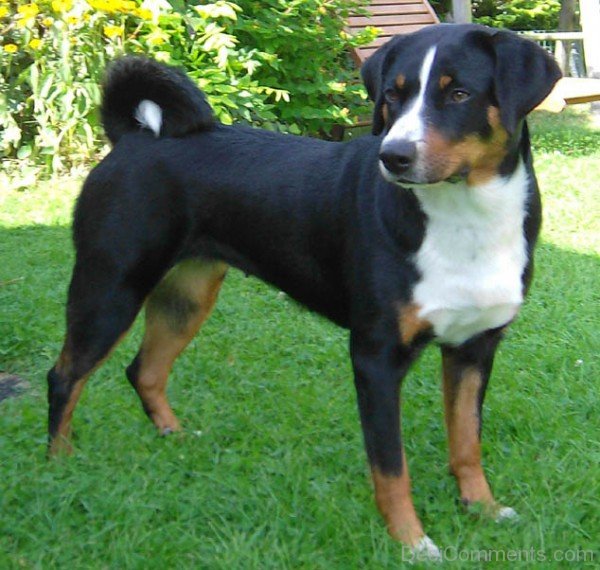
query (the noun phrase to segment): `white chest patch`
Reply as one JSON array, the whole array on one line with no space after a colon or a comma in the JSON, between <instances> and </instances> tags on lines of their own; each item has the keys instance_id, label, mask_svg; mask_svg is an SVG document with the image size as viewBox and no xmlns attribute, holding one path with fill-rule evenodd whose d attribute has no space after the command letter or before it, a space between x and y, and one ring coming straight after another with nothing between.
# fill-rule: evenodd
<instances>
[{"instance_id":1,"label":"white chest patch","mask_svg":"<svg viewBox=\"0 0 600 570\"><path fill-rule=\"evenodd\" d=\"M418 188L414 190L428 219L424 241L414 257L422 278L415 288L413 302L420 307L418 316L430 322L438 341L455 346L486 330L502 326L514 318L523 300L522 275L527 261L526 242L523 229L528 178L524 165L520 164L510 178L499 177L479 187L470 187L445 183Z\"/></svg>"}]
</instances>

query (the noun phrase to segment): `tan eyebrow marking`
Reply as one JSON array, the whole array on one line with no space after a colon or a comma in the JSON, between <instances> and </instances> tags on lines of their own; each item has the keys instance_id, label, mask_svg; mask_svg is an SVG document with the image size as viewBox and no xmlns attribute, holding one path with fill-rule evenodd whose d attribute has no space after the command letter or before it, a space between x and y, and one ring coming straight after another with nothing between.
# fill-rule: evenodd
<instances>
[{"instance_id":1,"label":"tan eyebrow marking","mask_svg":"<svg viewBox=\"0 0 600 570\"><path fill-rule=\"evenodd\" d=\"M398 89L402 89L404 88L406 79L404 75L403 74L399 74L396 78L396 80L395 82Z\"/></svg>"},{"instance_id":2,"label":"tan eyebrow marking","mask_svg":"<svg viewBox=\"0 0 600 570\"><path fill-rule=\"evenodd\" d=\"M447 75L442 75L440 78L439 83L440 89L444 89L452 80L452 77L451 77Z\"/></svg>"}]
</instances>

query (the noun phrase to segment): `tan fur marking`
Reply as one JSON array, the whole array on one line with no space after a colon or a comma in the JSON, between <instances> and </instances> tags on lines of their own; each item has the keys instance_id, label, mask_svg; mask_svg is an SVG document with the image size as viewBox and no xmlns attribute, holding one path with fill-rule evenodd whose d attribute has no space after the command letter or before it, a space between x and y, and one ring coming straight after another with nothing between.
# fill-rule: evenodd
<instances>
[{"instance_id":1,"label":"tan fur marking","mask_svg":"<svg viewBox=\"0 0 600 570\"><path fill-rule=\"evenodd\" d=\"M70 343L68 336L59 356L56 363L56 370L59 375L63 376L67 374L70 369L72 365L72 360L71 351L69 347Z\"/></svg>"},{"instance_id":2,"label":"tan fur marking","mask_svg":"<svg viewBox=\"0 0 600 570\"><path fill-rule=\"evenodd\" d=\"M410 345L418 334L426 331L431 328L431 323L419 317L418 315L420 308L417 304L409 304L400 307L398 320L401 340L403 344Z\"/></svg>"},{"instance_id":3,"label":"tan fur marking","mask_svg":"<svg viewBox=\"0 0 600 570\"><path fill-rule=\"evenodd\" d=\"M468 368L463 371L457 394L452 390L456 383L456 378L451 377L453 367L447 358L444 358L444 390L445 416L448 434L450 462L450 470L457 480L460 491L461 499L467 503L480 502L489 509L494 509L496 504L481 465L481 451L479 433L478 400L482 382L481 374L476 369Z\"/></svg>"},{"instance_id":4,"label":"tan fur marking","mask_svg":"<svg viewBox=\"0 0 600 570\"><path fill-rule=\"evenodd\" d=\"M60 423L55 436L50 442L48 452L50 456L55 456L63 454L70 455L73 450L71 442L71 424L73 413L89 374L83 378L77 381L73 388L68 402L63 411Z\"/></svg>"},{"instance_id":5,"label":"tan fur marking","mask_svg":"<svg viewBox=\"0 0 600 570\"><path fill-rule=\"evenodd\" d=\"M385 124L389 123L388 122L389 115L389 111L388 107L386 103L385 102L382 106L382 114L384 121Z\"/></svg>"},{"instance_id":6,"label":"tan fur marking","mask_svg":"<svg viewBox=\"0 0 600 570\"><path fill-rule=\"evenodd\" d=\"M468 168L469 172L467 179L467 185L480 185L494 178L498 173L499 166L507 153L506 144L508 140L508 135L499 122L492 125L492 135L488 140L482 140L478 135L470 135L458 142L450 142L437 131L430 129L426 135L427 160L431 173L437 178L443 180L459 172L464 168ZM487 116L490 121L495 120L496 113L491 106Z\"/></svg>"},{"instance_id":7,"label":"tan fur marking","mask_svg":"<svg viewBox=\"0 0 600 570\"><path fill-rule=\"evenodd\" d=\"M398 89L401 90L405 87L406 78L403 74L399 74L396 78L395 84Z\"/></svg>"},{"instance_id":8,"label":"tan fur marking","mask_svg":"<svg viewBox=\"0 0 600 570\"><path fill-rule=\"evenodd\" d=\"M502 129L501 121L500 116L500 111L498 107L493 106L489 106L487 112L488 122L494 130Z\"/></svg>"},{"instance_id":9,"label":"tan fur marking","mask_svg":"<svg viewBox=\"0 0 600 570\"><path fill-rule=\"evenodd\" d=\"M173 431L180 430L180 425L168 402L166 391L168 377L175 360L192 339L210 314L215 303L227 268L224 263L191 261L182 264L174 269L158 286L186 299L192 300L197 305L197 309L189 314L184 323L180 323L175 327L168 314L150 297L146 309L146 330L140 353L140 361L136 389L152 421L161 432L167 429Z\"/></svg>"},{"instance_id":10,"label":"tan fur marking","mask_svg":"<svg viewBox=\"0 0 600 570\"><path fill-rule=\"evenodd\" d=\"M414 507L411 495L410 479L406 462L403 456L403 471L401 475L397 476L383 475L376 467L372 471L372 476L375 488L375 495L377 507L386 522L389 534L395 539L409 546L415 546L424 535L423 529Z\"/></svg>"},{"instance_id":11,"label":"tan fur marking","mask_svg":"<svg viewBox=\"0 0 600 570\"><path fill-rule=\"evenodd\" d=\"M441 90L442 88L442 90L452 81L452 77L451 77L447 75L443 75L440 77L439 84Z\"/></svg>"},{"instance_id":12,"label":"tan fur marking","mask_svg":"<svg viewBox=\"0 0 600 570\"><path fill-rule=\"evenodd\" d=\"M129 329L120 335L106 355L84 376L76 380L67 403L62 413L61 420L54 438L50 441L48 451L49 456L56 456L62 454L72 454L71 433L71 423L74 410L78 402L83 389L90 376L107 360L114 349L122 340L126 335ZM68 336L57 361L56 366L57 373L66 378L70 376L70 368L72 364L72 358L69 347L70 343Z\"/></svg>"}]
</instances>

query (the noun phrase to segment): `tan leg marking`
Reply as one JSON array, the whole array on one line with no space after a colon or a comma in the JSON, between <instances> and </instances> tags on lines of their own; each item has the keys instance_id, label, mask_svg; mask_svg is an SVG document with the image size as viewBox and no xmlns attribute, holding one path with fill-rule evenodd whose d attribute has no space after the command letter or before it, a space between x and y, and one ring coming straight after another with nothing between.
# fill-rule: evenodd
<instances>
[{"instance_id":1,"label":"tan leg marking","mask_svg":"<svg viewBox=\"0 0 600 570\"><path fill-rule=\"evenodd\" d=\"M400 334L400 338L403 344L409 345L414 341L415 337L431 328L431 323L419 317L418 314L420 307L414 304L400 306L398 317L398 321Z\"/></svg>"},{"instance_id":2,"label":"tan leg marking","mask_svg":"<svg viewBox=\"0 0 600 570\"><path fill-rule=\"evenodd\" d=\"M449 442L450 470L457 480L460 491L461 499L466 503L479 502L489 509L495 509L495 502L481 465L480 426L478 407L479 394L482 384L481 372L473 368L462 369L462 378L455 393L452 387L457 385L451 377L451 363L444 357L444 391L445 415Z\"/></svg>"},{"instance_id":3,"label":"tan leg marking","mask_svg":"<svg viewBox=\"0 0 600 570\"><path fill-rule=\"evenodd\" d=\"M127 334L128 329L118 338L109 351L87 374L76 380L70 394L69 399L63 411L59 425L56 434L49 443L48 454L52 456L63 454L70 455L73 450L71 440L72 430L71 425L73 413L86 383L89 378L108 358L114 349ZM71 352L69 348L70 343L68 337L56 363L56 372L64 378L68 378L72 362Z\"/></svg>"},{"instance_id":4,"label":"tan leg marking","mask_svg":"<svg viewBox=\"0 0 600 570\"><path fill-rule=\"evenodd\" d=\"M416 546L424 536L422 525L417 515L412 501L410 479L405 456L403 451L403 467L401 475L384 475L376 468L372 468L372 476L375 488L375 495L377 507L386 522L389 534L395 539L409 546Z\"/></svg>"},{"instance_id":5,"label":"tan leg marking","mask_svg":"<svg viewBox=\"0 0 600 570\"><path fill-rule=\"evenodd\" d=\"M55 436L51 439L47 453L51 456L55 456L63 454L70 455L73 451L71 440L72 431L71 424L73 412L77 404L82 391L89 376L89 374L76 382L71 392L68 402L64 408L59 426Z\"/></svg>"},{"instance_id":6,"label":"tan leg marking","mask_svg":"<svg viewBox=\"0 0 600 570\"><path fill-rule=\"evenodd\" d=\"M136 385L136 389L148 414L158 429L163 432L180 430L180 425L169 404L166 393L166 387L169 373L176 358L189 343L210 314L215 303L227 269L226 265L219 262L189 261L181 264L168 274L148 300L146 308L146 330L140 353L140 360Z\"/></svg>"}]
</instances>

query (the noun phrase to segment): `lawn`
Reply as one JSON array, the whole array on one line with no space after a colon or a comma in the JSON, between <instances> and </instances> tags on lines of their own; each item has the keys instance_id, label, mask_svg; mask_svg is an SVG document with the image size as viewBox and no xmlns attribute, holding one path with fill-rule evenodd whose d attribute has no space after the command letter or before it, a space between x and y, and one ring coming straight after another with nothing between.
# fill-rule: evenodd
<instances>
[{"instance_id":1,"label":"lawn","mask_svg":"<svg viewBox=\"0 0 600 570\"><path fill-rule=\"evenodd\" d=\"M347 349L347 333L296 306L276 290L232 271L212 318L177 363L170 381L170 398L184 426L183 433L164 438L157 437L123 374L141 338L140 322L88 385L75 415L76 453L70 458L49 462L45 458L45 374L59 351L64 329L63 305L73 257L68 220L80 180L66 178L24 187L0 179L0 371L18 374L30 383L22 396L0 401L0 568L276 568L337 569L402 567L402 549L390 541L374 506L359 426ZM531 296L500 350L485 407L484 462L497 497L520 512L520 521L502 526L463 514L447 470L437 349L430 347L405 381L403 417L416 506L431 537L444 549L452 568L506 568L506 563L465 562L475 551L488 549L548 560L522 567L580 568L590 564L551 561L554 556L600 558L600 459L599 334L600 230L599 226L600 134L585 113L570 110L556 117L539 113L532 119L537 170L544 195L545 221Z\"/></svg>"}]
</instances>

